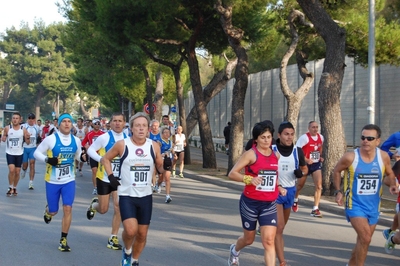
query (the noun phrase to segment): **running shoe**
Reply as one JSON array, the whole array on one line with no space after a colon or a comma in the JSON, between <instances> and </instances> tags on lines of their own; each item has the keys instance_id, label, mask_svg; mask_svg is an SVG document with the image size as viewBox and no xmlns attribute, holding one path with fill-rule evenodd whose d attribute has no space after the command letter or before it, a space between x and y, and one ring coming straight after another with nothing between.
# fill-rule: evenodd
<instances>
[{"instance_id":1,"label":"running shoe","mask_svg":"<svg viewBox=\"0 0 400 266\"><path fill-rule=\"evenodd\" d=\"M7 192L6 195L8 196L12 196L13 190L11 187L9 187Z\"/></svg>"},{"instance_id":2,"label":"running shoe","mask_svg":"<svg viewBox=\"0 0 400 266\"><path fill-rule=\"evenodd\" d=\"M260 227L258 227L256 231L257 236L258 235L261 235Z\"/></svg>"},{"instance_id":3,"label":"running shoe","mask_svg":"<svg viewBox=\"0 0 400 266\"><path fill-rule=\"evenodd\" d=\"M287 262L286 260L282 262L278 265L281 266L290 266Z\"/></svg>"},{"instance_id":4,"label":"running shoe","mask_svg":"<svg viewBox=\"0 0 400 266\"><path fill-rule=\"evenodd\" d=\"M125 253L125 249L122 249L122 257L121 266L131 266L131 254L129 254L129 255Z\"/></svg>"},{"instance_id":5,"label":"running shoe","mask_svg":"<svg viewBox=\"0 0 400 266\"><path fill-rule=\"evenodd\" d=\"M97 195L97 188L94 188L92 194L93 195Z\"/></svg>"},{"instance_id":6,"label":"running shoe","mask_svg":"<svg viewBox=\"0 0 400 266\"><path fill-rule=\"evenodd\" d=\"M132 264L132 266L139 266L139 262L138 261L134 261Z\"/></svg>"},{"instance_id":7,"label":"running shoe","mask_svg":"<svg viewBox=\"0 0 400 266\"><path fill-rule=\"evenodd\" d=\"M311 211L310 216L322 218L322 214L320 213L319 209L316 209Z\"/></svg>"},{"instance_id":8,"label":"running shoe","mask_svg":"<svg viewBox=\"0 0 400 266\"><path fill-rule=\"evenodd\" d=\"M166 196L165 204L166 203L170 203L172 200L170 196Z\"/></svg>"},{"instance_id":9,"label":"running shoe","mask_svg":"<svg viewBox=\"0 0 400 266\"><path fill-rule=\"evenodd\" d=\"M175 172L176 174L175 170L173 170L171 175L174 179L175 176Z\"/></svg>"},{"instance_id":10,"label":"running shoe","mask_svg":"<svg viewBox=\"0 0 400 266\"><path fill-rule=\"evenodd\" d=\"M113 236L109 238L108 241L107 247L114 250L121 250L122 248L122 247L119 243L119 241L117 236Z\"/></svg>"},{"instance_id":11,"label":"running shoe","mask_svg":"<svg viewBox=\"0 0 400 266\"><path fill-rule=\"evenodd\" d=\"M91 202L87 210L87 219L92 220L95 215L96 211L93 207L94 202L95 203L98 203L99 202L97 197L94 197Z\"/></svg>"},{"instance_id":12,"label":"running shoe","mask_svg":"<svg viewBox=\"0 0 400 266\"><path fill-rule=\"evenodd\" d=\"M83 175L82 171L83 170L79 169L79 174L81 178Z\"/></svg>"},{"instance_id":13,"label":"running shoe","mask_svg":"<svg viewBox=\"0 0 400 266\"><path fill-rule=\"evenodd\" d=\"M165 187L165 182L162 182L161 185L161 187Z\"/></svg>"},{"instance_id":14,"label":"running shoe","mask_svg":"<svg viewBox=\"0 0 400 266\"><path fill-rule=\"evenodd\" d=\"M180 178L184 178L183 173L180 173L179 176Z\"/></svg>"},{"instance_id":15,"label":"running shoe","mask_svg":"<svg viewBox=\"0 0 400 266\"><path fill-rule=\"evenodd\" d=\"M294 212L298 212L298 202L294 202L292 207L292 211Z\"/></svg>"},{"instance_id":16,"label":"running shoe","mask_svg":"<svg viewBox=\"0 0 400 266\"><path fill-rule=\"evenodd\" d=\"M67 239L64 237L63 237L60 239L60 243L58 249L63 252L69 252L71 250L69 246L68 247Z\"/></svg>"},{"instance_id":17,"label":"running shoe","mask_svg":"<svg viewBox=\"0 0 400 266\"><path fill-rule=\"evenodd\" d=\"M15 188L13 188L13 193L12 191L13 196L17 196L18 194L17 189Z\"/></svg>"},{"instance_id":18,"label":"running shoe","mask_svg":"<svg viewBox=\"0 0 400 266\"><path fill-rule=\"evenodd\" d=\"M158 192L158 185L156 184L153 189L153 192Z\"/></svg>"},{"instance_id":19,"label":"running shoe","mask_svg":"<svg viewBox=\"0 0 400 266\"><path fill-rule=\"evenodd\" d=\"M157 194L161 193L162 189L162 187L158 185L157 186L156 192L159 193Z\"/></svg>"},{"instance_id":20,"label":"running shoe","mask_svg":"<svg viewBox=\"0 0 400 266\"><path fill-rule=\"evenodd\" d=\"M26 174L26 170L22 170L21 168L20 177L22 179L24 179Z\"/></svg>"},{"instance_id":21,"label":"running shoe","mask_svg":"<svg viewBox=\"0 0 400 266\"><path fill-rule=\"evenodd\" d=\"M232 252L233 248L235 248L235 244L232 244L230 247L230 254L228 260L228 266L239 266L239 256L234 256Z\"/></svg>"},{"instance_id":22,"label":"running shoe","mask_svg":"<svg viewBox=\"0 0 400 266\"><path fill-rule=\"evenodd\" d=\"M390 229L386 229L382 231L383 237L387 240L392 230L389 228Z\"/></svg>"},{"instance_id":23,"label":"running shoe","mask_svg":"<svg viewBox=\"0 0 400 266\"><path fill-rule=\"evenodd\" d=\"M33 190L34 188L32 180L31 182L30 180L28 188L29 190Z\"/></svg>"},{"instance_id":24,"label":"running shoe","mask_svg":"<svg viewBox=\"0 0 400 266\"><path fill-rule=\"evenodd\" d=\"M384 246L386 253L390 254L394 251L395 247L395 245L392 241L392 237L395 235L396 231L392 231L389 235L385 243L385 246Z\"/></svg>"},{"instance_id":25,"label":"running shoe","mask_svg":"<svg viewBox=\"0 0 400 266\"><path fill-rule=\"evenodd\" d=\"M47 225L48 224L51 222L52 218L53 217L49 214L48 213L47 211L48 205L46 205L44 213L44 221Z\"/></svg>"}]
</instances>

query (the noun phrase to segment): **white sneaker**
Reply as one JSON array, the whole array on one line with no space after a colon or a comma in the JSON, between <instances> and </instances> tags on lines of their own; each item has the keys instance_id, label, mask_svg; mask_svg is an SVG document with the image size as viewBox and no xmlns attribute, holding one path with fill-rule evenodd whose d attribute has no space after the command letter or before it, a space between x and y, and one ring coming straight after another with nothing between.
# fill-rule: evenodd
<instances>
[{"instance_id":1,"label":"white sneaker","mask_svg":"<svg viewBox=\"0 0 400 266\"><path fill-rule=\"evenodd\" d=\"M166 196L165 204L166 203L170 203L172 200L170 196Z\"/></svg>"},{"instance_id":2,"label":"white sneaker","mask_svg":"<svg viewBox=\"0 0 400 266\"><path fill-rule=\"evenodd\" d=\"M34 188L32 180L31 182L30 180L28 188L29 190L33 190Z\"/></svg>"},{"instance_id":3,"label":"white sneaker","mask_svg":"<svg viewBox=\"0 0 400 266\"><path fill-rule=\"evenodd\" d=\"M158 194L161 193L162 187L161 186L157 186L157 192Z\"/></svg>"},{"instance_id":4,"label":"white sneaker","mask_svg":"<svg viewBox=\"0 0 400 266\"><path fill-rule=\"evenodd\" d=\"M395 245L392 241L392 237L396 234L396 231L392 231L389 235L385 243L385 249L386 253L390 254L394 251L395 247Z\"/></svg>"},{"instance_id":5,"label":"white sneaker","mask_svg":"<svg viewBox=\"0 0 400 266\"><path fill-rule=\"evenodd\" d=\"M97 188L94 188L92 194L93 195L97 195Z\"/></svg>"},{"instance_id":6,"label":"white sneaker","mask_svg":"<svg viewBox=\"0 0 400 266\"><path fill-rule=\"evenodd\" d=\"M26 170L22 170L21 168L20 177L21 179L25 178L26 172Z\"/></svg>"},{"instance_id":7,"label":"white sneaker","mask_svg":"<svg viewBox=\"0 0 400 266\"><path fill-rule=\"evenodd\" d=\"M239 266L239 256L234 256L232 252L233 248L235 248L235 244L232 244L230 247L230 251L229 249L230 254L228 260L228 265L231 266Z\"/></svg>"},{"instance_id":8,"label":"white sneaker","mask_svg":"<svg viewBox=\"0 0 400 266\"><path fill-rule=\"evenodd\" d=\"M161 185L161 187L165 187L165 182L162 182Z\"/></svg>"}]
</instances>

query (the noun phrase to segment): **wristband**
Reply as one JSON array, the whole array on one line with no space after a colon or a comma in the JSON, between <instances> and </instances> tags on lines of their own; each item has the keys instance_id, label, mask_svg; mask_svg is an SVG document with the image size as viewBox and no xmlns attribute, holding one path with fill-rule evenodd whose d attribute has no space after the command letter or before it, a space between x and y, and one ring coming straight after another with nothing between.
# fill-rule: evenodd
<instances>
[{"instance_id":1,"label":"wristband","mask_svg":"<svg viewBox=\"0 0 400 266\"><path fill-rule=\"evenodd\" d=\"M252 181L253 177L249 175L244 175L243 178L243 183L247 184L245 185L250 185L251 183L251 179Z\"/></svg>"},{"instance_id":2,"label":"wristband","mask_svg":"<svg viewBox=\"0 0 400 266\"><path fill-rule=\"evenodd\" d=\"M334 192L334 196L335 196L339 193L341 193L343 196L343 192L340 190L335 190Z\"/></svg>"}]
</instances>

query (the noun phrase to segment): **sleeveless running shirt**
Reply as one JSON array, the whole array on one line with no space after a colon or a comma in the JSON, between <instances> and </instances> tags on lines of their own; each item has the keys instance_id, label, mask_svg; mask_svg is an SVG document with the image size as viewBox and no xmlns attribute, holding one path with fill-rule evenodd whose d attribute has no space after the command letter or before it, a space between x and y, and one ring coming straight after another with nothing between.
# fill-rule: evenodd
<instances>
[{"instance_id":1,"label":"sleeveless running shirt","mask_svg":"<svg viewBox=\"0 0 400 266\"><path fill-rule=\"evenodd\" d=\"M59 134L55 132L55 144L52 150L47 151L47 158L57 157L59 161L59 165L53 166L47 163L46 166L45 181L50 183L57 184L64 184L75 180L75 165L75 155L77 150L77 146L75 137L70 133L71 143L67 146L62 144Z\"/></svg>"},{"instance_id":2,"label":"sleeveless running shirt","mask_svg":"<svg viewBox=\"0 0 400 266\"><path fill-rule=\"evenodd\" d=\"M23 139L24 135L23 130L21 125L18 130L15 130L10 124L9 128L7 140L6 145L6 153L10 155L22 155L23 153Z\"/></svg>"},{"instance_id":3,"label":"sleeveless running shirt","mask_svg":"<svg viewBox=\"0 0 400 266\"><path fill-rule=\"evenodd\" d=\"M280 154L280 156L278 163L279 169L279 183L284 187L294 187L296 184L296 178L294 175L294 170L299 168L299 163L297 146L293 146L292 153L288 156L283 156L283 155L279 153L278 149L276 145L272 145L272 150Z\"/></svg>"},{"instance_id":4,"label":"sleeveless running shirt","mask_svg":"<svg viewBox=\"0 0 400 266\"><path fill-rule=\"evenodd\" d=\"M258 186L256 187L252 185L246 185L243 192L246 197L256 200L263 201L275 201L278 197L279 192L277 187L278 173L278 158L273 151L269 156L262 155L255 146L251 149L255 152L256 158L256 162L251 165L245 166L245 174L255 177L259 176L263 178L263 182Z\"/></svg>"},{"instance_id":5,"label":"sleeveless running shirt","mask_svg":"<svg viewBox=\"0 0 400 266\"><path fill-rule=\"evenodd\" d=\"M127 137L124 133L118 134L111 130L99 136L96 140L96 145L98 141L99 143L100 141L102 148L98 149L98 154L102 157L108 151L113 147L116 142ZM120 157L118 156L111 161L111 165L113 173L114 176L118 178L120 175ZM105 182L109 183L109 181L108 176L105 170L103 165L99 163L99 166L96 175L96 177Z\"/></svg>"},{"instance_id":6,"label":"sleeveless running shirt","mask_svg":"<svg viewBox=\"0 0 400 266\"><path fill-rule=\"evenodd\" d=\"M313 160L313 163L316 163L320 161L321 154L323 142L320 134L318 132L317 135L317 140L314 140L309 132L305 134L308 138L308 143L302 147L305 157Z\"/></svg>"},{"instance_id":7,"label":"sleeveless running shirt","mask_svg":"<svg viewBox=\"0 0 400 266\"><path fill-rule=\"evenodd\" d=\"M146 142L141 146L136 146L129 138L124 139L125 145L124 155L121 157L121 161L120 172L121 170L120 181L121 185L118 188L118 196L144 197L152 194L152 190L151 186L153 173L155 169L155 154L153 148L151 139L146 139Z\"/></svg>"},{"instance_id":8,"label":"sleeveless running shirt","mask_svg":"<svg viewBox=\"0 0 400 266\"><path fill-rule=\"evenodd\" d=\"M383 174L385 171L385 167L381 156L380 149L376 147L376 155L373 161L369 163L365 163L361 158L359 149L355 149L354 153L355 153L354 161L349 168L344 179L345 205L347 209L353 209L353 207L357 207L367 211L375 210L379 204L382 191L382 186Z\"/></svg>"}]
</instances>

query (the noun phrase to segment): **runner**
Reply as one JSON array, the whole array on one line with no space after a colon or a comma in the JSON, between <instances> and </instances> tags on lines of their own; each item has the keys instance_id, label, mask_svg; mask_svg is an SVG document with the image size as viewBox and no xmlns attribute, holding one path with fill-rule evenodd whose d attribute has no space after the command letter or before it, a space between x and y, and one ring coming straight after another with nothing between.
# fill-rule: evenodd
<instances>
[{"instance_id":1,"label":"runner","mask_svg":"<svg viewBox=\"0 0 400 266\"><path fill-rule=\"evenodd\" d=\"M350 152L345 153L334 168L333 177L335 192L335 200L340 207L344 204L347 221L350 222L357 234L356 244L352 252L348 265L364 265L367 255L371 239L376 227L379 217L379 211L380 199L382 192L382 183L390 187L391 194L398 193L395 176L391 168L390 159L387 153L377 148L380 143L381 130L377 125L369 124L362 128L361 135L361 142L360 147ZM344 185L344 193L341 189L341 172L345 170Z\"/></svg>"},{"instance_id":2,"label":"runner","mask_svg":"<svg viewBox=\"0 0 400 266\"><path fill-rule=\"evenodd\" d=\"M27 130L27 131L30 136L30 142L28 145L25 141L23 145L24 148L22 168L21 174L21 178L24 178L26 174L26 170L28 169L28 162L29 164L29 177L30 179L28 187L29 191L34 189L33 183L35 174L35 160L34 153L36 149L40 135L40 131L39 126L35 124L35 116L32 112L28 116L28 122L22 126Z\"/></svg>"},{"instance_id":3,"label":"runner","mask_svg":"<svg viewBox=\"0 0 400 266\"><path fill-rule=\"evenodd\" d=\"M18 196L17 187L20 177L20 173L23 157L24 148L23 147L23 142L30 143L30 137L28 133L24 127L20 125L21 117L20 113L16 112L12 114L11 125L5 127L2 136L2 141L6 142L6 156L9 172L8 174L9 186L6 196Z\"/></svg>"},{"instance_id":4,"label":"runner","mask_svg":"<svg viewBox=\"0 0 400 266\"><path fill-rule=\"evenodd\" d=\"M112 221L111 234L108 240L107 247L111 249L118 250L122 249L122 247L119 243L118 237L117 237L121 220L120 212L119 208L117 188L113 187L104 168L104 166L100 164L96 176L96 183L98 196L93 198L87 212L87 219L92 220L96 212L104 214L108 211L110 199L112 195L114 212ZM99 162L106 152L119 140L121 140L127 137L123 132L125 121L125 116L121 113L116 113L112 115L110 124L111 130L106 133L99 136L87 150L88 154L94 161ZM120 157L116 156L112 161L113 170L114 176L119 177L120 172L119 167Z\"/></svg>"},{"instance_id":5,"label":"runner","mask_svg":"<svg viewBox=\"0 0 400 266\"><path fill-rule=\"evenodd\" d=\"M92 143L100 136L105 133L100 130L100 122L98 119L94 119L96 120L93 120L93 130L86 134L85 137L82 141L82 146L87 150ZM92 177L93 189L92 193L93 195L97 195L96 172L97 174L98 165L98 161L95 160L91 158L90 154L88 152L89 156L89 161L92 173Z\"/></svg>"},{"instance_id":6,"label":"runner","mask_svg":"<svg viewBox=\"0 0 400 266\"><path fill-rule=\"evenodd\" d=\"M139 112L131 117L129 124L132 131L132 137L119 141L102 157L101 162L104 166L109 179L112 186L118 187L119 202L121 217L124 229L122 236L125 247L122 253L121 266L139 266L138 260L145 246L152 213L152 199L151 180L152 172L156 170L161 173L171 169L171 160L167 157L162 160L160 150L160 146L153 141L147 138L149 127L149 120L146 114ZM113 174L111 161L118 156L121 158L120 165L120 185L117 178Z\"/></svg>"},{"instance_id":7,"label":"runner","mask_svg":"<svg viewBox=\"0 0 400 266\"><path fill-rule=\"evenodd\" d=\"M160 123L156 120L152 120L150 123L150 131L148 137L149 138L154 141L158 143L160 147L162 142L161 137L160 126L159 128ZM161 192L161 187L157 186L157 179L155 171L153 174L152 181L153 187L153 191L159 193Z\"/></svg>"},{"instance_id":8,"label":"runner","mask_svg":"<svg viewBox=\"0 0 400 266\"><path fill-rule=\"evenodd\" d=\"M63 214L61 230L61 237L58 249L63 252L71 250L67 242L67 238L72 219L72 207L75 196L75 173L74 168L75 159L86 160L86 155L82 152L80 140L71 134L71 130L73 121L72 117L69 113L65 113L59 116L58 125L59 131L47 137L37 148L34 154L36 159L47 163L45 176L46 194L47 203L43 216L45 223L49 224L54 216L58 213L60 197L62 200L63 210Z\"/></svg>"},{"instance_id":9,"label":"runner","mask_svg":"<svg viewBox=\"0 0 400 266\"><path fill-rule=\"evenodd\" d=\"M317 122L311 120L308 127L309 132L301 136L298 140L296 144L298 147L302 148L305 156L308 169L308 175L312 176L314 183L314 205L310 214L311 216L316 217L322 218L322 215L319 209L319 204L322 192L322 171L321 164L324 160L321 155L322 155L322 148L324 140L324 137L320 134L318 132L319 127ZM292 209L295 213L298 211L298 198L301 190L306 182L307 176L305 176L297 181L297 189L294 202Z\"/></svg>"},{"instance_id":10,"label":"runner","mask_svg":"<svg viewBox=\"0 0 400 266\"><path fill-rule=\"evenodd\" d=\"M82 142L86 135L86 129L83 124L83 120L82 118L78 118L77 120L76 127L74 127L74 135L79 138L81 142ZM82 168L84 164L85 163L77 161L75 162L76 168L76 172L79 172L79 176L83 177Z\"/></svg>"},{"instance_id":11,"label":"runner","mask_svg":"<svg viewBox=\"0 0 400 266\"><path fill-rule=\"evenodd\" d=\"M243 231L243 235L239 237L235 244L230 245L230 253L228 261L228 265L239 265L239 255L241 250L248 245L252 244L255 240L257 220L261 227L261 238L264 249L264 261L266 266L275 266L276 255L275 250L274 241L276 233L277 219L276 199L278 198L279 193L285 197L287 191L279 184L278 177L278 157L271 149L272 138L274 130L269 123L257 123L252 130L253 139L255 144L252 148L244 153L233 167L229 174L229 178L232 180L245 183L245 187L239 202ZM244 177L242 171L243 167L245 171Z\"/></svg>"},{"instance_id":12,"label":"runner","mask_svg":"<svg viewBox=\"0 0 400 266\"><path fill-rule=\"evenodd\" d=\"M183 130L182 126L178 126L177 131L175 135L174 150L174 157L172 169L172 177L175 177L175 173L176 165L179 159L180 164L179 169L180 170L179 175L180 178L184 178L183 172L184 166L184 158L185 154L184 150L187 144L185 134L181 132Z\"/></svg>"},{"instance_id":13,"label":"runner","mask_svg":"<svg viewBox=\"0 0 400 266\"><path fill-rule=\"evenodd\" d=\"M168 156L172 161L173 155L174 157L173 148L173 144L171 140L170 141L171 134L169 128L163 128L161 134L162 132L162 138L161 153L162 157ZM165 203L170 203L172 200L170 196L171 184L170 179L171 175L171 171L165 171L164 173L160 174L159 173L159 178L157 182L157 187L161 189L161 183L165 181L166 196Z\"/></svg>"},{"instance_id":14,"label":"runner","mask_svg":"<svg viewBox=\"0 0 400 266\"><path fill-rule=\"evenodd\" d=\"M290 216L296 190L296 180L304 176L307 171L307 167L302 149L294 145L293 141L295 136L295 130L293 125L289 122L285 121L280 124L278 131L278 138L275 145L272 146L272 150L280 154L278 165L279 167L279 182L287 192L285 196L279 195L277 202L277 230L275 240L275 250L281 266L285 266L288 265L284 255L284 243L283 232Z\"/></svg>"}]
</instances>

